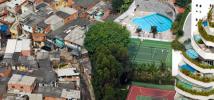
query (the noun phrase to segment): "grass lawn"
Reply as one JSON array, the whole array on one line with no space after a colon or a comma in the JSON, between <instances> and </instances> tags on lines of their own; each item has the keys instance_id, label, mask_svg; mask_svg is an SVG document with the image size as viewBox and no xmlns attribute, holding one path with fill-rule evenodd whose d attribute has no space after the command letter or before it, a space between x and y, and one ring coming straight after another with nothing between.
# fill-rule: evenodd
<instances>
[{"instance_id":1,"label":"grass lawn","mask_svg":"<svg viewBox=\"0 0 214 100\"><path fill-rule=\"evenodd\" d=\"M155 41L151 40L146 40L142 41L138 39L131 39L131 41L129 45L129 54L130 60L134 63L138 64L149 63L161 64L162 61L166 63L167 65L171 67L172 63L172 50L170 42Z\"/></svg>"}]
</instances>

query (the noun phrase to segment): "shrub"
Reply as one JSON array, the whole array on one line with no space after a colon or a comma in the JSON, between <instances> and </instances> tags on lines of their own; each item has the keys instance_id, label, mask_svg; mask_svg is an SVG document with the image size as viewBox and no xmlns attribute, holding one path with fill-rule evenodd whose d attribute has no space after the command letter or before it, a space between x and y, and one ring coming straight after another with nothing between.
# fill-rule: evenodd
<instances>
[{"instance_id":1,"label":"shrub","mask_svg":"<svg viewBox=\"0 0 214 100\"><path fill-rule=\"evenodd\" d=\"M183 36L184 32L183 30L178 30L176 33L176 37L178 38Z\"/></svg>"},{"instance_id":2,"label":"shrub","mask_svg":"<svg viewBox=\"0 0 214 100\"><path fill-rule=\"evenodd\" d=\"M175 50L182 50L180 51L184 50L184 45L180 43L177 39L176 39L172 41L171 44L172 48Z\"/></svg>"}]
</instances>

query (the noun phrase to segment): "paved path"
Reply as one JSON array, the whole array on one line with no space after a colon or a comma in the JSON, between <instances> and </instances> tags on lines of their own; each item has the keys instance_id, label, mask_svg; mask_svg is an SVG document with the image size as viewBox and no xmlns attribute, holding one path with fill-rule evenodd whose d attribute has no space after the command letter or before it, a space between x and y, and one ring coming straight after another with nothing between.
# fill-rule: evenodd
<instances>
[{"instance_id":1,"label":"paved path","mask_svg":"<svg viewBox=\"0 0 214 100\"><path fill-rule=\"evenodd\" d=\"M183 37L178 40L182 43L189 38L191 38L191 12L187 17L186 22L184 24L184 28L183 29L184 33Z\"/></svg>"},{"instance_id":2,"label":"paved path","mask_svg":"<svg viewBox=\"0 0 214 100\"><path fill-rule=\"evenodd\" d=\"M84 73L82 73L82 77L84 81L85 82L91 97L92 98L88 100L95 100L95 96L94 92L93 87L90 80L88 79Z\"/></svg>"}]
</instances>

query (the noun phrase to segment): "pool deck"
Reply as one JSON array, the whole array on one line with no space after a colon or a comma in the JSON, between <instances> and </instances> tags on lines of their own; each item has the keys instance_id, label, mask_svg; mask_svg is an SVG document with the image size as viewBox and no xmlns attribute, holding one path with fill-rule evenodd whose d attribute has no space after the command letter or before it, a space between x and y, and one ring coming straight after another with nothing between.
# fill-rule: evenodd
<instances>
[{"instance_id":1,"label":"pool deck","mask_svg":"<svg viewBox=\"0 0 214 100\"><path fill-rule=\"evenodd\" d=\"M136 30L138 26L133 23L132 20L135 18L139 17L143 17L153 14L155 14L155 12L147 12L139 10L134 11L135 7L135 3L134 1L127 11L117 18L115 19L115 23L116 22L122 25L127 27L127 28L130 32L131 33L131 37L147 39L152 39L153 41L154 37L153 39L153 34L148 32L143 31L139 33L136 33ZM175 38L174 37L171 32L170 30L166 30L168 31L161 32L161 33L156 35L155 38L156 39L160 41L171 41Z\"/></svg>"}]
</instances>

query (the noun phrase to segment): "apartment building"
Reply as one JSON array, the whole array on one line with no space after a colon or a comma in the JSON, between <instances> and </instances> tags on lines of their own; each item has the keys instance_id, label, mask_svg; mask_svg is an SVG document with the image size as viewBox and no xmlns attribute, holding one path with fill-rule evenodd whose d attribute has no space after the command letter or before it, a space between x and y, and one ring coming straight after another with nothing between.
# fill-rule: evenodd
<instances>
[{"instance_id":1,"label":"apartment building","mask_svg":"<svg viewBox=\"0 0 214 100\"><path fill-rule=\"evenodd\" d=\"M176 59L181 58L181 61L179 61L178 66L176 78L176 82L175 89L177 93L176 94L175 99L181 99L185 98L189 100L207 100L214 99L214 50L214 29L212 20L214 17L212 16L214 12L213 8L214 0L192 0L191 25L192 30L191 31L191 37L189 41L184 42L185 50L181 51L180 55L175 56Z\"/></svg>"}]
</instances>

